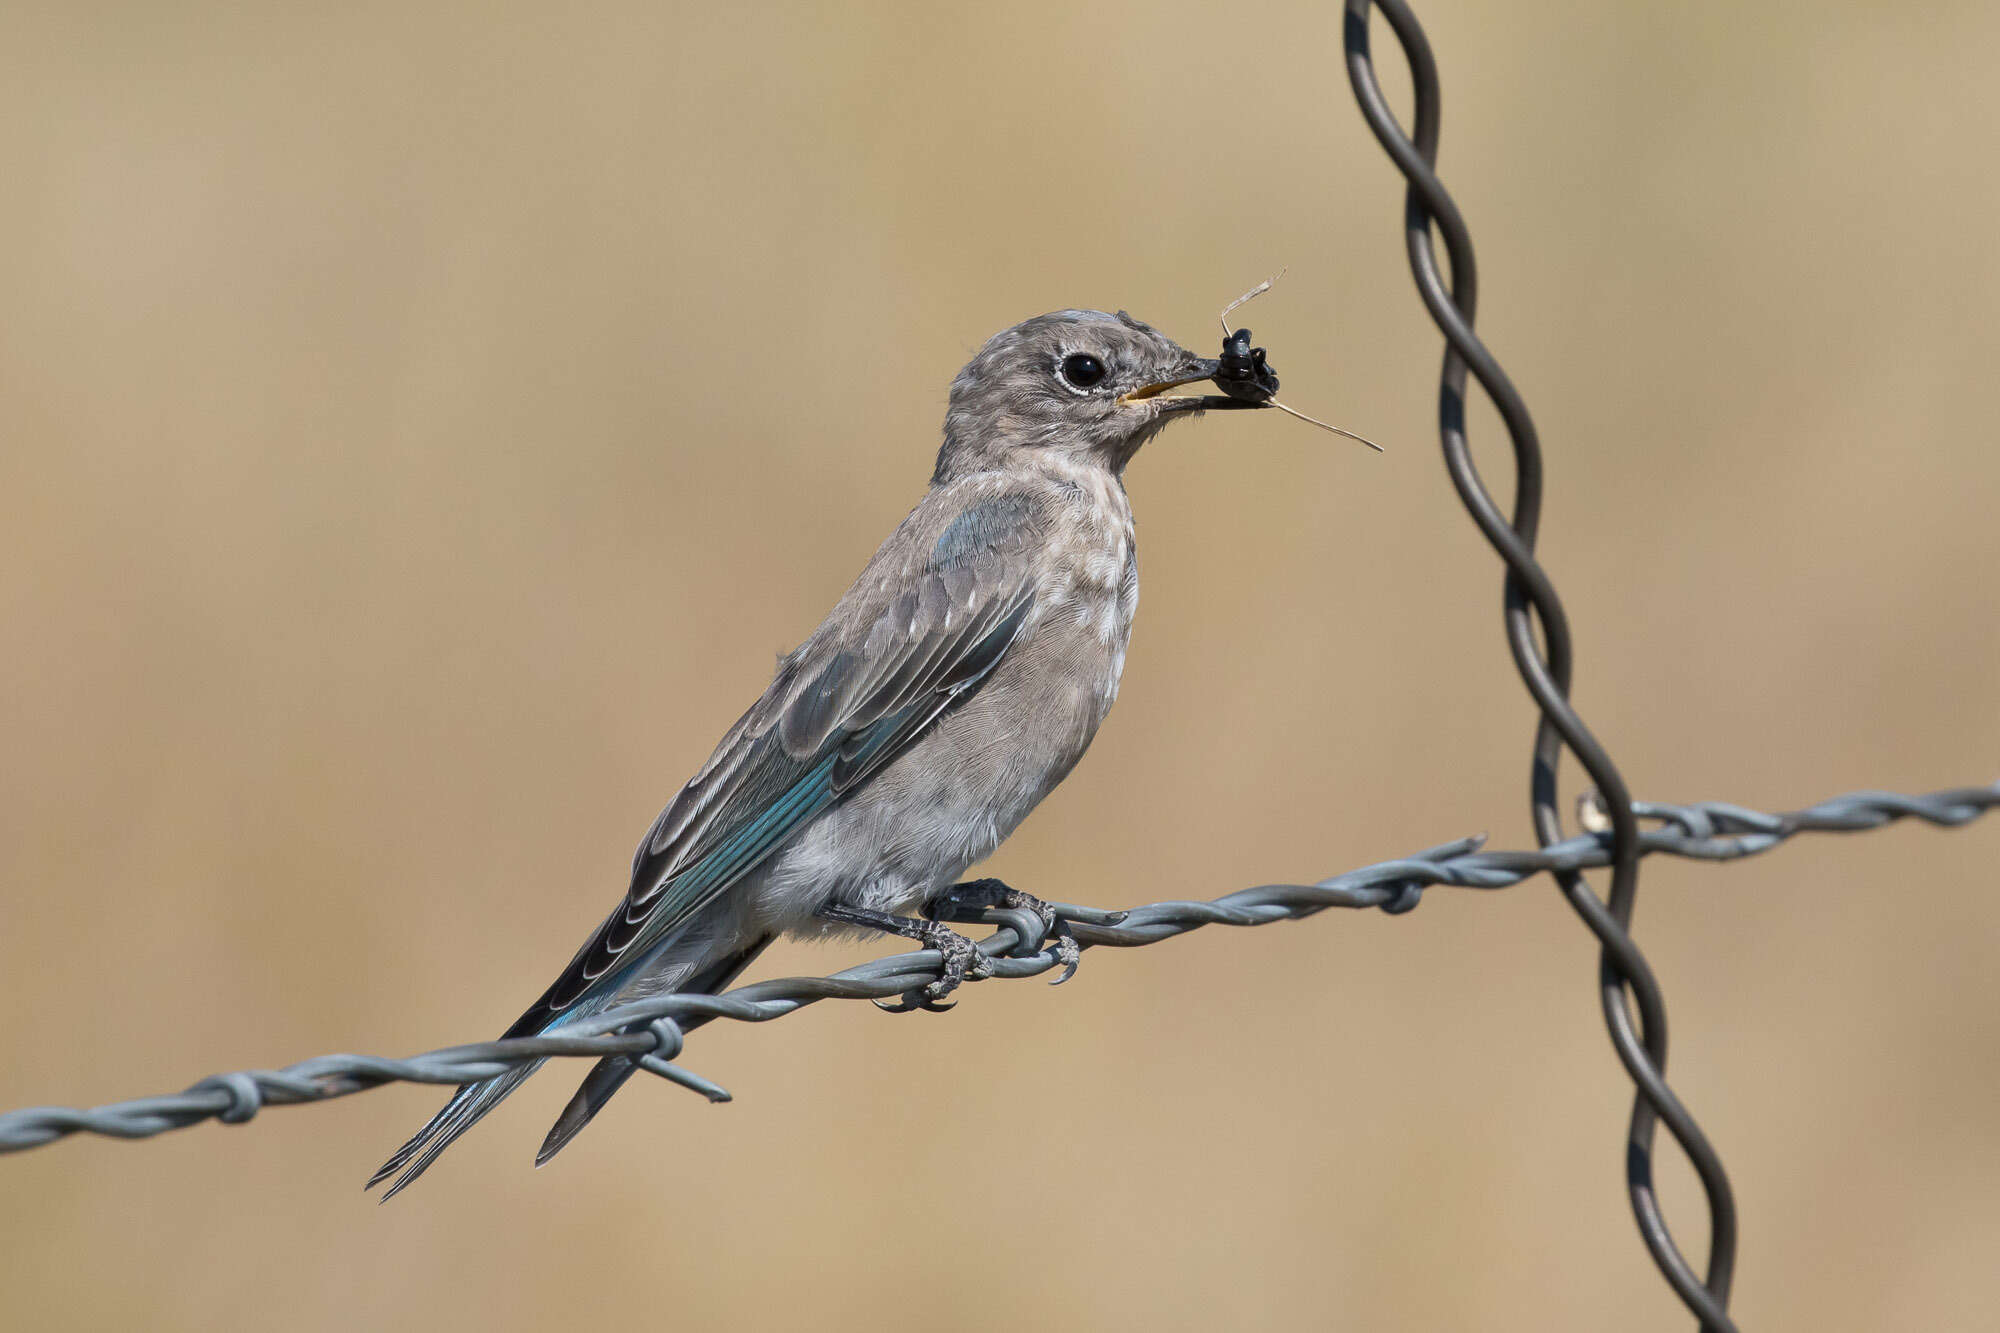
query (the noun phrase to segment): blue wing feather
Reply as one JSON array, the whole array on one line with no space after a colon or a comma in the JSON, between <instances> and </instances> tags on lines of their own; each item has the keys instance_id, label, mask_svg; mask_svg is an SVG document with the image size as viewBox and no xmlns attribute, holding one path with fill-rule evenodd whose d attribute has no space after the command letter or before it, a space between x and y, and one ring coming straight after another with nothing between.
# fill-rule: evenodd
<instances>
[{"instance_id":1,"label":"blue wing feather","mask_svg":"<svg viewBox=\"0 0 2000 1333\"><path fill-rule=\"evenodd\" d=\"M852 730L836 727L803 764L785 757L775 734L757 740L763 751L746 766L746 779L756 791L772 766L790 767L792 779L758 807L743 810L725 829L712 830L692 861L654 884L644 884L644 866L624 904L608 918L545 995L521 1017L507 1035L527 1035L543 1031L590 997L612 993L644 963L652 950L720 894L751 871L805 824L860 786L903 751L947 709L975 692L1017 637L1033 604L1030 591L1022 589L974 622L980 633L954 650L935 654L917 677L896 692L909 702Z\"/></svg>"},{"instance_id":2,"label":"blue wing feather","mask_svg":"<svg viewBox=\"0 0 2000 1333\"><path fill-rule=\"evenodd\" d=\"M538 1001L503 1035L513 1037L545 1032L575 1013L596 1012L697 914L822 812L860 788L913 744L943 713L978 690L1020 636L1033 607L1030 555L1042 531L1038 507L1024 495L984 495L950 520L913 573L907 563L906 529L889 541L819 631L784 662L770 688L724 739L708 763L660 815L635 854L629 893ZM531 1065L459 1089L445 1107L377 1172L370 1186L396 1175L388 1196L408 1186L450 1144L535 1070ZM544 1147L543 1159L569 1138L622 1081L630 1061L587 1083ZM711 984L722 985L767 942L768 936L721 960ZM929 521L922 505L909 522Z\"/></svg>"}]
</instances>

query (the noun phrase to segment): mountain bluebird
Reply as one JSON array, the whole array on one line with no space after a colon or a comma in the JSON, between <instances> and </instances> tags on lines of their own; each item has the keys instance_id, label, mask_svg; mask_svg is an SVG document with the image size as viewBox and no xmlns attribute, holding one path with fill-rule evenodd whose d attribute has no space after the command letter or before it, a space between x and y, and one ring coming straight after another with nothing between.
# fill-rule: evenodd
<instances>
[{"instance_id":1,"label":"mountain bluebird","mask_svg":"<svg viewBox=\"0 0 2000 1333\"><path fill-rule=\"evenodd\" d=\"M1222 359L1200 358L1129 315L1069 309L1031 319L991 338L954 380L931 486L816 631L780 662L774 681L655 821L637 849L628 893L540 999L503 1035L532 1036L644 996L720 992L779 934L812 938L857 931L888 931L941 951L943 976L909 1001L931 1006L984 964L967 939L941 923L979 920L981 908L1032 909L1048 931L1061 929L1046 906L993 880L957 883L967 868L990 854L1079 761L1117 695L1139 588L1132 517L1121 474L1138 449L1171 421L1210 409L1268 406L1278 384L1245 330L1226 340ZM535 1070L532 1065L465 1087L369 1181L397 1176L385 1200L419 1177L439 1154ZM538 1164L564 1146L638 1067L636 1057L607 1057L590 1073L543 1143ZM1223 395L1173 395L1166 390L1211 379Z\"/></svg>"}]
</instances>

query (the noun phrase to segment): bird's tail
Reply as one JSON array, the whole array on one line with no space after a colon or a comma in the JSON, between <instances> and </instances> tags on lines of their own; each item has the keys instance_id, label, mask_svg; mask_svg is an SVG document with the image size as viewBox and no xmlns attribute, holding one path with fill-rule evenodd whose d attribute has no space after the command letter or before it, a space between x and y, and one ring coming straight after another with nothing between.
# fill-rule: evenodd
<instances>
[{"instance_id":1,"label":"bird's tail","mask_svg":"<svg viewBox=\"0 0 2000 1333\"><path fill-rule=\"evenodd\" d=\"M441 1110L378 1169L366 1184L370 1189L395 1176L381 1200L385 1202L416 1181L445 1150L542 1066L539 1060L484 1081L460 1086ZM598 1062L562 1114L537 1155L537 1165L544 1163L581 1130L640 1066L636 1057L612 1056ZM768 935L702 965L671 989L677 993L713 993L727 986L771 941ZM550 1022L548 1009L538 1002L503 1037L530 1036L548 1032L568 1021L599 1013L621 998L615 992L581 1003Z\"/></svg>"},{"instance_id":2,"label":"bird's tail","mask_svg":"<svg viewBox=\"0 0 2000 1333\"><path fill-rule=\"evenodd\" d=\"M397 1177L381 1198L384 1203L417 1180L446 1148L464 1133L538 1069L542 1061L512 1069L493 1079L460 1086L441 1110L385 1162L366 1183L370 1189L392 1176Z\"/></svg>"},{"instance_id":3,"label":"bird's tail","mask_svg":"<svg viewBox=\"0 0 2000 1333\"><path fill-rule=\"evenodd\" d=\"M613 1056L602 1059L594 1066L549 1131L536 1156L536 1166L542 1166L574 1138L641 1066L637 1057ZM763 952L773 938L767 934L703 967L675 989L678 994L716 994L724 989ZM688 1030L704 1022L706 1018L686 1021L680 1025Z\"/></svg>"}]
</instances>

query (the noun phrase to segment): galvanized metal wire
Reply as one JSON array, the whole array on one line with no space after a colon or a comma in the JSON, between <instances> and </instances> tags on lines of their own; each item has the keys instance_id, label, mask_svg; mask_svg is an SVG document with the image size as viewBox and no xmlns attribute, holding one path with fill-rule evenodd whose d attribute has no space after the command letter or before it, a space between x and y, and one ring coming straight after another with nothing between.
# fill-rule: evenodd
<instances>
[{"instance_id":1,"label":"galvanized metal wire","mask_svg":"<svg viewBox=\"0 0 2000 1333\"><path fill-rule=\"evenodd\" d=\"M1405 0L1346 0L1343 32L1348 71L1362 114L1407 184L1403 222L1409 261L1421 298L1447 340L1439 393L1439 425L1447 469L1463 504L1506 566L1503 621L1515 665L1540 712L1533 744L1529 797L1538 841L1548 847L1564 838L1557 800L1558 760L1566 748L1594 782L1610 835L1610 892L1601 899L1574 867L1553 872L1567 900L1601 943L1599 977L1601 1001L1614 1047L1636 1089L1628 1130L1627 1187L1642 1238L1665 1279L1710 1333L1735 1329L1727 1311L1738 1237L1733 1193L1719 1154L1666 1080L1667 1030L1663 993L1630 933L1642 843L1639 815L1618 769L1568 700L1573 670L1572 642L1565 614L1550 577L1534 558L1542 493L1542 457L1535 426L1517 389L1473 330L1477 291L1475 258L1465 221L1435 172L1440 130L1440 93L1437 67L1427 39ZM1656 1125L1664 1122L1698 1174L1709 1212L1709 1249L1705 1275L1698 1277L1674 1240L1655 1191L1652 1155ZM1476 471L1466 439L1464 397L1468 370L1497 409L1512 446L1516 477L1513 513L1504 515ZM1370 45L1370 10L1380 10L1402 50L1413 82L1414 117L1407 131L1389 108L1376 77ZM1440 264L1434 238L1443 240L1450 277Z\"/></svg>"},{"instance_id":2,"label":"galvanized metal wire","mask_svg":"<svg viewBox=\"0 0 2000 1333\"><path fill-rule=\"evenodd\" d=\"M887 956L826 977L793 977L748 984L718 996L668 995L629 1004L566 1028L562 1035L490 1041L448 1047L403 1059L347 1054L325 1055L278 1069L252 1069L212 1075L182 1091L88 1108L32 1107L0 1115L0 1152L22 1151L79 1133L118 1138L144 1138L211 1120L241 1125L266 1107L317 1103L397 1082L458 1085L547 1058L642 1054L645 1068L718 1102L730 1099L726 1090L676 1064L687 1033L717 1018L761 1024L826 999L891 999L936 979L942 959L934 949ZM1132 909L1112 925L1113 912L1059 905L1081 946L1125 948L1156 944L1210 925L1249 927L1305 918L1331 907L1409 911L1431 885L1497 890L1541 874L1567 875L1613 863L1620 850L1610 834L1584 833L1534 851L1484 851L1480 837L1469 837L1310 884L1272 884L1242 890L1211 901L1165 901ZM1959 826L2000 805L2000 783L1913 796L1862 791L1787 814L1767 814L1725 803L1635 805L1634 815L1655 825L1640 832L1635 855L1661 854L1706 861L1735 860L1765 852L1801 832L1856 832L1911 818L1940 826ZM1027 927L998 912L995 932L978 943L998 978L1034 978L1063 966L1056 947L1040 947L1039 922Z\"/></svg>"}]
</instances>

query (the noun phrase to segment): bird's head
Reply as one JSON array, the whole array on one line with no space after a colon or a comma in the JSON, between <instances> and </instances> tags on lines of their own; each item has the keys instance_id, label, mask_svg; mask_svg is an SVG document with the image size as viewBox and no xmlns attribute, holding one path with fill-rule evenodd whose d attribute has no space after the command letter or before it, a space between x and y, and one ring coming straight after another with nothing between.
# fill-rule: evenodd
<instances>
[{"instance_id":1,"label":"bird's head","mask_svg":"<svg viewBox=\"0 0 2000 1333\"><path fill-rule=\"evenodd\" d=\"M1196 355L1126 313L1066 310L1032 318L992 337L953 380L935 480L1021 461L1023 451L1050 451L1120 471L1138 449L1170 420L1208 410L1264 406L1254 397L1172 394L1177 387L1214 379L1222 363Z\"/></svg>"}]
</instances>

